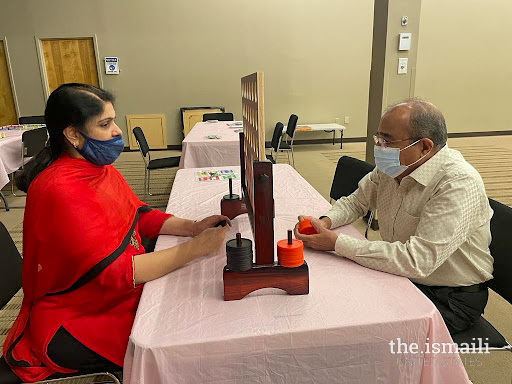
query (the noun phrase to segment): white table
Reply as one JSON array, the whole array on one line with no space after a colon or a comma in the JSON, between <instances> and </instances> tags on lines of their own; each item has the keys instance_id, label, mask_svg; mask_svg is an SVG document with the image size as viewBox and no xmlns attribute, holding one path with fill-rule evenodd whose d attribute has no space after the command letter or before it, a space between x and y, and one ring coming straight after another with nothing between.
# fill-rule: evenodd
<instances>
[{"instance_id":1,"label":"white table","mask_svg":"<svg viewBox=\"0 0 512 384\"><path fill-rule=\"evenodd\" d=\"M124 383L132 383L330 383L469 383L464 367L460 365L441 366L442 361L457 358L459 354L391 354L389 342L398 338L405 343L417 343L420 350L424 350L427 337L431 343L452 343L451 338L437 309L408 279L364 268L349 260L324 252L305 250L305 257L310 269L310 291L309 295L291 296L274 289L257 291L238 301L223 301L222 271L226 262L224 249L215 254L203 257L159 279L145 284L129 341L124 366ZM330 204L289 165L274 165L275 241L285 238L287 229L293 228L299 213L318 216L329 210ZM228 181L194 182L194 169L178 170L166 211L191 220L220 212L220 200L228 189ZM234 225L227 235L227 240L235 237L236 230L244 237L253 238L246 214L233 220ZM173 246L189 239L175 236L160 236L156 246L157 250ZM438 366L406 363L422 357L428 362L437 361ZM338 230L354 236L362 237L351 225Z\"/></svg>"},{"instance_id":2,"label":"white table","mask_svg":"<svg viewBox=\"0 0 512 384\"><path fill-rule=\"evenodd\" d=\"M9 183L9 174L20 168L22 164L21 152L22 144L22 138L23 130L2 130L0 133L5 133L6 137L0 139L0 188L2 188Z\"/></svg>"},{"instance_id":3,"label":"white table","mask_svg":"<svg viewBox=\"0 0 512 384\"><path fill-rule=\"evenodd\" d=\"M239 132L243 127L229 127L235 122L229 121L222 121L218 122L198 122L184 139L182 143L182 152L180 162L180 168L195 168L219 166L231 166L240 165ZM221 137L218 139L210 139L206 136L216 136Z\"/></svg>"},{"instance_id":4,"label":"white table","mask_svg":"<svg viewBox=\"0 0 512 384\"><path fill-rule=\"evenodd\" d=\"M296 132L317 132L322 131L329 132L333 131L333 146L335 143L336 131L340 131L340 149L342 148L343 134L346 127L336 123L323 123L321 124L305 124L297 125ZM286 127L283 129L286 130Z\"/></svg>"},{"instance_id":5,"label":"white table","mask_svg":"<svg viewBox=\"0 0 512 384\"><path fill-rule=\"evenodd\" d=\"M21 152L22 144L22 135L25 130L0 130L0 133L5 133L6 137L4 138L0 138L0 189L9 183L9 174L10 174L20 168L22 164ZM4 201L5 209L9 210L8 203L0 190L0 198Z\"/></svg>"}]
</instances>

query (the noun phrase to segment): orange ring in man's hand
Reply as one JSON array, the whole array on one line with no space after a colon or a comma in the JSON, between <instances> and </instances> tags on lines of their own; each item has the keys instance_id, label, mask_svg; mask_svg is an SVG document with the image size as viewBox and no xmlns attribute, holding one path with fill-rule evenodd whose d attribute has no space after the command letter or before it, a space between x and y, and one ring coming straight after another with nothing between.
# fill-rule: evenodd
<instances>
[{"instance_id":1,"label":"orange ring in man's hand","mask_svg":"<svg viewBox=\"0 0 512 384\"><path fill-rule=\"evenodd\" d=\"M302 221L300 221L298 226L298 230L300 234L309 235L316 234L318 233L312 224L310 220L311 219L306 219Z\"/></svg>"}]
</instances>

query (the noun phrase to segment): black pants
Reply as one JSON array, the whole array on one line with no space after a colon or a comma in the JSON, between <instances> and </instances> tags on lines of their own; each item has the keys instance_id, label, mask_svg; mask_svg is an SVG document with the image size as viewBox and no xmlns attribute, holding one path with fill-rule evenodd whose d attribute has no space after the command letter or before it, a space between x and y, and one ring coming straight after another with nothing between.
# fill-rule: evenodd
<instances>
[{"instance_id":1,"label":"black pants","mask_svg":"<svg viewBox=\"0 0 512 384\"><path fill-rule=\"evenodd\" d=\"M47 352L49 358L55 363L63 367L79 371L75 375L79 375L100 372L110 372L110 373L122 371L123 368L113 363L86 347L78 341L68 332L61 326L48 345ZM0 360L0 384L14 384L21 383L21 380L12 372L2 356ZM72 376L69 374L65 374L56 373L46 379L55 379Z\"/></svg>"},{"instance_id":2,"label":"black pants","mask_svg":"<svg viewBox=\"0 0 512 384\"><path fill-rule=\"evenodd\" d=\"M71 369L78 370L79 374L84 374L104 371L113 372L121 371L123 368L113 363L86 347L78 341L68 332L61 326L48 345L47 352L48 357L55 363L63 367Z\"/></svg>"},{"instance_id":3,"label":"black pants","mask_svg":"<svg viewBox=\"0 0 512 384\"><path fill-rule=\"evenodd\" d=\"M434 304L441 314L446 324L449 331L452 335L468 328L483 314L488 298L488 291L487 284L483 283L467 287L453 287L427 286L419 284L415 284Z\"/></svg>"}]
</instances>

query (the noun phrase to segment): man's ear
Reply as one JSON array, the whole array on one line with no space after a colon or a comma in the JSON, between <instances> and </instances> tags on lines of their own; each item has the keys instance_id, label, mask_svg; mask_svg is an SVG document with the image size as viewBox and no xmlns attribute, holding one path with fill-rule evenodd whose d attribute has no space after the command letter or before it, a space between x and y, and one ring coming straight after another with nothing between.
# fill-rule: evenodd
<instances>
[{"instance_id":1,"label":"man's ear","mask_svg":"<svg viewBox=\"0 0 512 384\"><path fill-rule=\"evenodd\" d=\"M422 150L422 154L425 155L431 151L433 149L434 145L433 141L431 139L427 138L423 138L422 140L421 138Z\"/></svg>"},{"instance_id":2,"label":"man's ear","mask_svg":"<svg viewBox=\"0 0 512 384\"><path fill-rule=\"evenodd\" d=\"M70 126L67 126L63 131L64 136L73 147L78 147L80 143L80 134L74 127Z\"/></svg>"}]
</instances>

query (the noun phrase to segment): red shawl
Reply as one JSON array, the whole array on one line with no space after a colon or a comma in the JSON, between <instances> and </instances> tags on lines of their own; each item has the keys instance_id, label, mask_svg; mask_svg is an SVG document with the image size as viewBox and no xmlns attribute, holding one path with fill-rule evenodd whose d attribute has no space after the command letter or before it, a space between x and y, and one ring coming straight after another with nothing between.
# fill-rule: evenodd
<instances>
[{"instance_id":1,"label":"red shawl","mask_svg":"<svg viewBox=\"0 0 512 384\"><path fill-rule=\"evenodd\" d=\"M56 372L73 373L73 371L57 365L49 359L46 352L48 344L61 325L84 345L118 365L123 366L123 359L142 287L133 288L132 255L143 253L144 249L140 244L139 230L146 237L157 236L163 221L170 216L157 211L152 211L139 200L113 166L97 166L83 159L75 159L64 153L31 183L28 193L24 219L23 240L23 263L22 282L24 297L21 310L4 343L3 353L12 370L24 381L40 381Z\"/></svg>"}]
</instances>

